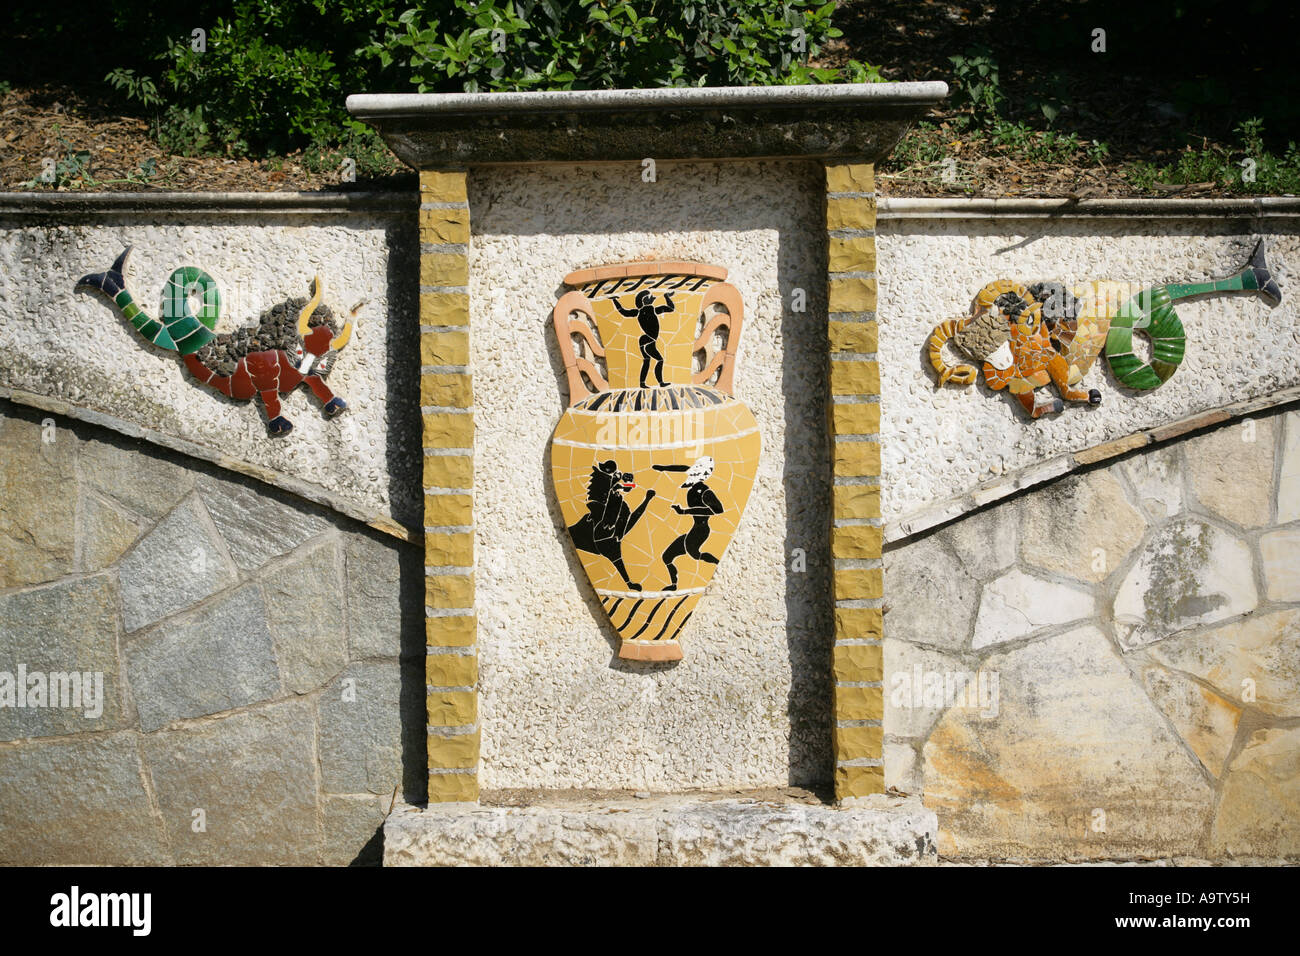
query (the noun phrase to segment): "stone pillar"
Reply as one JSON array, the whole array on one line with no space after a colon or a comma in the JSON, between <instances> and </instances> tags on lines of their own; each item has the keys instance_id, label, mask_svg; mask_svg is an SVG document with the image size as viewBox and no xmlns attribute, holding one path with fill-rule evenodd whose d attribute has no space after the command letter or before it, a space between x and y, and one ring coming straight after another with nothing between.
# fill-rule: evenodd
<instances>
[{"instance_id":1,"label":"stone pillar","mask_svg":"<svg viewBox=\"0 0 1300 956\"><path fill-rule=\"evenodd\" d=\"M833 459L832 524L833 591L835 604L832 679L834 786L837 801L884 791L882 751L882 527L880 505L880 379L877 358L875 218L874 167L866 162L826 165L827 200L830 379L829 424Z\"/></svg>"},{"instance_id":2,"label":"stone pillar","mask_svg":"<svg viewBox=\"0 0 1300 956\"><path fill-rule=\"evenodd\" d=\"M465 171L424 170L420 175L419 239L420 243L421 402L423 423L426 602L426 678L428 733L429 802L478 802L479 727L477 709L477 640L474 601L473 465L473 403L469 353L468 246L470 234Z\"/></svg>"}]
</instances>

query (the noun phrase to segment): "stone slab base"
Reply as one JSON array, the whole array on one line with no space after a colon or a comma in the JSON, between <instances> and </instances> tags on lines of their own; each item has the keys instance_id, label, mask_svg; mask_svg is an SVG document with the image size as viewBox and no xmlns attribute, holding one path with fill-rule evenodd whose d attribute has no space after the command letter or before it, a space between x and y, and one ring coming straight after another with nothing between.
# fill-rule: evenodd
<instances>
[{"instance_id":1,"label":"stone slab base","mask_svg":"<svg viewBox=\"0 0 1300 956\"><path fill-rule=\"evenodd\" d=\"M841 807L744 799L709 799L696 796L657 796L649 798L581 803L568 802L517 807L486 807L469 804L434 805L427 808L400 806L389 815L384 827L384 865L389 866L509 865L530 866L927 865L937 863L935 815L914 798L868 797Z\"/></svg>"}]
</instances>

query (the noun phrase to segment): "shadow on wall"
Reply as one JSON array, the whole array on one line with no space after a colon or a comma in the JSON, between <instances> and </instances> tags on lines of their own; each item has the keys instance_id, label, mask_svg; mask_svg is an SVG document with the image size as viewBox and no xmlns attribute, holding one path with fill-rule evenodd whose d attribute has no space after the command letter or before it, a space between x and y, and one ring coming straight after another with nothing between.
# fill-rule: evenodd
<instances>
[{"instance_id":1,"label":"shadow on wall","mask_svg":"<svg viewBox=\"0 0 1300 956\"><path fill-rule=\"evenodd\" d=\"M0 711L0 862L10 864L378 864L382 853L382 820L394 798L421 803L426 797L422 550L268 486L98 427L0 401L0 672L24 673L34 693ZM79 687L55 675L82 674Z\"/></svg>"}]
</instances>

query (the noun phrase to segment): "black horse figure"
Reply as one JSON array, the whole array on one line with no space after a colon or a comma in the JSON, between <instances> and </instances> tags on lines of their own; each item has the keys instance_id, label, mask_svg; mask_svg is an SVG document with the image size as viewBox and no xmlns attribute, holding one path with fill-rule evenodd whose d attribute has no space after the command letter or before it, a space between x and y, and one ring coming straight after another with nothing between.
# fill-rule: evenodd
<instances>
[{"instance_id":1,"label":"black horse figure","mask_svg":"<svg viewBox=\"0 0 1300 956\"><path fill-rule=\"evenodd\" d=\"M647 490L645 499L635 511L631 510L624 499L625 493L635 488L632 472L620 472L615 460L608 460L593 467L587 495L588 513L568 529L575 546L582 551L600 555L611 561L630 591L641 591L643 586L630 580L622 558L622 540L638 521L655 495L654 490Z\"/></svg>"}]
</instances>

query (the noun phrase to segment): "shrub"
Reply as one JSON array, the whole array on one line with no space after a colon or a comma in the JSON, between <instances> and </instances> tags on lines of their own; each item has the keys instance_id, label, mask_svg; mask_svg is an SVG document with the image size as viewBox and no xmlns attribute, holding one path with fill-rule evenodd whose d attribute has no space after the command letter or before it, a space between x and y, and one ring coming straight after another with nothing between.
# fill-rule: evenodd
<instances>
[{"instance_id":1,"label":"shrub","mask_svg":"<svg viewBox=\"0 0 1300 956\"><path fill-rule=\"evenodd\" d=\"M809 67L808 60L840 32L830 24L836 3L813 0L465 0L408 8L391 0L367 3L320 0L237 0L228 15L217 16L207 31L203 50L188 37L172 38L155 57L162 65L159 81L121 66L107 78L120 90L146 106L155 93L166 106L158 117L160 139L198 152L218 148L234 154L280 152L310 144L326 145L360 134L363 127L348 118L343 104L347 93L372 90L411 90L427 92L765 84L879 80L876 69L853 60L845 71Z\"/></svg>"},{"instance_id":2,"label":"shrub","mask_svg":"<svg viewBox=\"0 0 1300 956\"><path fill-rule=\"evenodd\" d=\"M1126 177L1135 187L1145 190L1152 189L1156 184L1181 185L1208 183L1225 186L1235 192L1254 194L1300 194L1300 147L1293 141L1288 143L1281 155L1269 151L1265 144L1262 119L1252 118L1239 123L1234 130L1238 138L1238 148L1233 151L1213 144L1199 149L1188 148L1180 153L1175 163L1162 167L1146 162L1134 163L1125 170Z\"/></svg>"}]
</instances>

